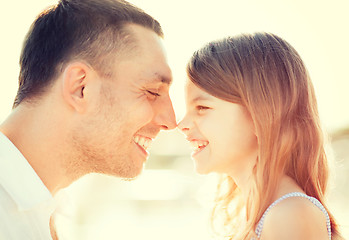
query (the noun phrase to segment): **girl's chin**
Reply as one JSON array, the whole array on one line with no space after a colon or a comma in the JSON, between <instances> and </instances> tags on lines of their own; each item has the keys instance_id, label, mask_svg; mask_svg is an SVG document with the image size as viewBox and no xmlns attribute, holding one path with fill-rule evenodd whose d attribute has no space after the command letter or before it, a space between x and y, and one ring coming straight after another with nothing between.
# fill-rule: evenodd
<instances>
[{"instance_id":1,"label":"girl's chin","mask_svg":"<svg viewBox=\"0 0 349 240\"><path fill-rule=\"evenodd\" d=\"M206 175L207 174L211 173L213 169L212 168L210 165L210 161L209 156L210 156L209 152L209 148L207 146L197 151L193 152L192 154L192 158L194 161L195 169L198 174Z\"/></svg>"},{"instance_id":2,"label":"girl's chin","mask_svg":"<svg viewBox=\"0 0 349 240\"><path fill-rule=\"evenodd\" d=\"M200 175L207 175L211 173L211 171L204 170L200 169L196 169L196 173L198 173Z\"/></svg>"},{"instance_id":3,"label":"girl's chin","mask_svg":"<svg viewBox=\"0 0 349 240\"><path fill-rule=\"evenodd\" d=\"M202 175L206 175L213 172L213 169L206 164L202 162L200 162L200 160L195 159L195 169L198 174Z\"/></svg>"}]
</instances>

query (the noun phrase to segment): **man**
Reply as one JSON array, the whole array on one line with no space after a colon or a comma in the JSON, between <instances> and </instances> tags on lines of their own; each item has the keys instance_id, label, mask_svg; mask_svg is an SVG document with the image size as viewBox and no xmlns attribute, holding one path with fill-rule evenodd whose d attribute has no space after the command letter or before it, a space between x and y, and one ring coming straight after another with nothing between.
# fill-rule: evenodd
<instances>
[{"instance_id":1,"label":"man","mask_svg":"<svg viewBox=\"0 0 349 240\"><path fill-rule=\"evenodd\" d=\"M124 1L108 0L61 0L58 4L40 14L31 27L25 40L20 59L19 87L12 113L0 127L0 239L50 239L49 220L54 208L51 196L85 174L94 172L107 174L125 178L132 178L140 174L148 154L146 150L150 143L161 130L173 129L176 125L174 112L169 95L169 86L171 82L171 72L166 60L162 43L163 32L158 22L141 10Z\"/></svg>"}]
</instances>

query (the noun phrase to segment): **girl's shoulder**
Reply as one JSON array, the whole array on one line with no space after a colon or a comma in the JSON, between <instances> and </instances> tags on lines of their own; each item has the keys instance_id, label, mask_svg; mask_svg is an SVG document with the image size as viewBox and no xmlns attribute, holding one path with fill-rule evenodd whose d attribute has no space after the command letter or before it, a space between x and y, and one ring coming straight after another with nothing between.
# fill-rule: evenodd
<instances>
[{"instance_id":1,"label":"girl's shoulder","mask_svg":"<svg viewBox=\"0 0 349 240\"><path fill-rule=\"evenodd\" d=\"M313 198L301 196L292 196L280 200L270 208L265 216L263 227L262 238L270 240L275 239L315 239L322 240L320 239L328 240L329 238L327 227L327 215L320 202Z\"/></svg>"}]
</instances>

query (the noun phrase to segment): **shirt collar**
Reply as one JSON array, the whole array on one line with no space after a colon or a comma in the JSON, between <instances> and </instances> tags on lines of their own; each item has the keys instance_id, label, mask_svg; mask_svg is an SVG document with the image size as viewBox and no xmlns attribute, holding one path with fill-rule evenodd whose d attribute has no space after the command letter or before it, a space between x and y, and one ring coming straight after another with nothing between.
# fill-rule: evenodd
<instances>
[{"instance_id":1,"label":"shirt collar","mask_svg":"<svg viewBox=\"0 0 349 240\"><path fill-rule=\"evenodd\" d=\"M16 203L19 210L28 210L36 207L42 204L47 204L47 206L54 204L52 195L51 194L34 170L22 154L8 138L4 134L0 132L0 183Z\"/></svg>"}]
</instances>

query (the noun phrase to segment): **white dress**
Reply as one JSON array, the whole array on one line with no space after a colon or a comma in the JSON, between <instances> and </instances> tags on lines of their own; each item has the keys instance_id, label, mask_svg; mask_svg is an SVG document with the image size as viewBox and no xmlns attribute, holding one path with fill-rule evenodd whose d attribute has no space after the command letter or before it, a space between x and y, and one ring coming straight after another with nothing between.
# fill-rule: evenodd
<instances>
[{"instance_id":1,"label":"white dress","mask_svg":"<svg viewBox=\"0 0 349 240\"><path fill-rule=\"evenodd\" d=\"M325 214L326 218L327 229L329 238L331 240L331 228L330 219L328 214L326 210L320 202L315 198L299 192L291 192L293 193L289 193L281 197L272 203L266 210L259 221L256 229L255 232L257 236L257 239L260 239L262 231L265 218L267 214L271 209L274 206L283 200L287 198L294 197L303 197L307 199L311 202L316 206Z\"/></svg>"}]
</instances>

